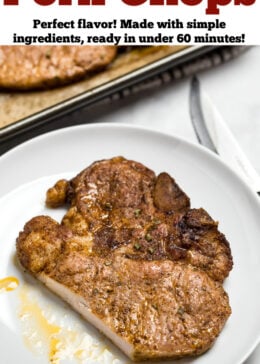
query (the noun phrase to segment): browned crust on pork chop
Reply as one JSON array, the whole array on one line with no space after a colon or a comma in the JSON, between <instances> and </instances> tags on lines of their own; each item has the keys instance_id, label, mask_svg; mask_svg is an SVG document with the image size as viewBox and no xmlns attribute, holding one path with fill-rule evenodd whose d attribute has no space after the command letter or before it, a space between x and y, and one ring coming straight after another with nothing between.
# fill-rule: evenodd
<instances>
[{"instance_id":1,"label":"browned crust on pork chop","mask_svg":"<svg viewBox=\"0 0 260 364\"><path fill-rule=\"evenodd\" d=\"M77 234L83 235L91 232L94 236L94 244L93 249L106 255L113 249L124 246L125 254L132 259L160 260L165 259L185 261L205 271L214 279L222 282L232 268L233 263L229 244L224 235L219 232L217 223L202 209L190 209L190 200L173 178L166 173L161 173L156 177L155 173L140 163L119 157L111 159L95 162L66 184L64 180L57 182L47 193L47 205L51 207L69 202L71 206L61 222Z\"/></svg>"},{"instance_id":2,"label":"browned crust on pork chop","mask_svg":"<svg viewBox=\"0 0 260 364\"><path fill-rule=\"evenodd\" d=\"M222 329L231 312L227 295L220 284L232 268L232 258L229 244L223 234L218 231L218 224L202 209L191 209L189 199L173 178L166 173L156 176L154 172L137 162L128 160L121 157L95 162L70 181L60 180L47 191L46 203L52 208L66 203L70 206L62 220L61 224L46 216L35 217L27 223L17 239L17 255L22 266L65 300L84 317L103 332L131 358L135 360L149 360L198 355L209 349Z\"/></svg>"},{"instance_id":3,"label":"browned crust on pork chop","mask_svg":"<svg viewBox=\"0 0 260 364\"><path fill-rule=\"evenodd\" d=\"M102 257L91 253L91 244L90 239L83 240L69 233L66 227L62 227L49 217L41 216L33 219L26 225L24 231L20 234L17 245L18 258L24 267L56 292L58 284L52 284L52 280L59 284L58 294L63 298L70 295L69 301L75 309L83 306L82 314L86 317L93 316L100 320L107 329L111 338L115 335L127 343L124 351L135 360L167 358L179 358L185 356L198 355L210 348L216 338L219 334L231 312L228 302L228 298L221 285L210 278L206 273L195 268L188 264L169 260L159 261L146 261L134 260L126 258L124 252L115 251L107 257Z\"/></svg>"},{"instance_id":4,"label":"browned crust on pork chop","mask_svg":"<svg viewBox=\"0 0 260 364\"><path fill-rule=\"evenodd\" d=\"M5 88L26 90L39 88L52 87L65 84L72 81L77 80L96 70L103 68L109 64L114 58L116 54L116 47L112 46L0 46L0 87Z\"/></svg>"}]
</instances>

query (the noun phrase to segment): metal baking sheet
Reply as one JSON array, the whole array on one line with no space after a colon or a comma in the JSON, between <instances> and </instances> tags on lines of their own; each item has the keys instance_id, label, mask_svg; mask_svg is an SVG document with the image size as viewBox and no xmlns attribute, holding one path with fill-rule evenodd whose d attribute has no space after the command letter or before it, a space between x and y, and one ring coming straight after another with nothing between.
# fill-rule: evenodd
<instances>
[{"instance_id":1,"label":"metal baking sheet","mask_svg":"<svg viewBox=\"0 0 260 364\"><path fill-rule=\"evenodd\" d=\"M58 119L66 114L86 106L91 105L109 96L126 88L150 78L171 68L208 52L216 47L198 46L187 47L179 46L163 46L159 47L142 47L120 54L112 64L105 70L93 76L76 83L67 86L45 91L40 91L4 93L0 93L0 105L1 109L0 130L0 153L12 146L26 139L31 135L36 135L41 133L41 127L44 126L44 131L55 129Z\"/></svg>"}]
</instances>

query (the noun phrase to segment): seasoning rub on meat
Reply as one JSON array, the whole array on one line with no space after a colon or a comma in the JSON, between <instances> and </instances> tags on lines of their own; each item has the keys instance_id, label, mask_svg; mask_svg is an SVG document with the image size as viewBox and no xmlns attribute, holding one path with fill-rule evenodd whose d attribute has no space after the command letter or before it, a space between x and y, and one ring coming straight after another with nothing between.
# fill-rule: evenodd
<instances>
[{"instance_id":1,"label":"seasoning rub on meat","mask_svg":"<svg viewBox=\"0 0 260 364\"><path fill-rule=\"evenodd\" d=\"M110 63L116 56L116 46L53 46L17 45L15 46L0 46L0 88L23 90L46 88L62 85L75 80L78 80L94 71L102 69Z\"/></svg>"},{"instance_id":2,"label":"seasoning rub on meat","mask_svg":"<svg viewBox=\"0 0 260 364\"><path fill-rule=\"evenodd\" d=\"M232 268L232 258L229 244L225 237L218 229L217 223L202 209L191 209L189 199L172 177L165 173L157 175L140 163L119 157L95 162L70 181L60 180L47 191L46 203L50 207L56 207L67 203L69 207L60 224L47 216L35 217L27 223L17 239L17 252L20 263L29 272L66 301L85 318L105 334L127 355L135 361L174 358L198 355L209 349L221 331L231 312L228 297L222 286L223 281Z\"/></svg>"}]
</instances>

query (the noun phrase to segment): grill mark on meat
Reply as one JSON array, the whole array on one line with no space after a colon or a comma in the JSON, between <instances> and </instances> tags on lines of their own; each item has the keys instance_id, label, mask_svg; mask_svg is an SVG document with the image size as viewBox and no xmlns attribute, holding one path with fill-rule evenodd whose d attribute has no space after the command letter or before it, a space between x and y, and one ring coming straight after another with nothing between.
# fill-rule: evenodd
<instances>
[{"instance_id":1,"label":"grill mark on meat","mask_svg":"<svg viewBox=\"0 0 260 364\"><path fill-rule=\"evenodd\" d=\"M189 199L170 176L164 173L156 177L155 173L139 163L118 157L112 159L95 162L70 181L57 183L47 193L47 204L52 207L69 202L70 207L60 224L46 216L35 217L25 225L17 240L17 254L22 266L68 302L88 320L103 332L133 360L150 360L162 358L179 358L184 356L197 355L210 348L219 334L231 312L227 295L220 284L232 268L232 258L229 245L224 235L218 231L218 224L202 209L191 209Z\"/></svg>"}]
</instances>

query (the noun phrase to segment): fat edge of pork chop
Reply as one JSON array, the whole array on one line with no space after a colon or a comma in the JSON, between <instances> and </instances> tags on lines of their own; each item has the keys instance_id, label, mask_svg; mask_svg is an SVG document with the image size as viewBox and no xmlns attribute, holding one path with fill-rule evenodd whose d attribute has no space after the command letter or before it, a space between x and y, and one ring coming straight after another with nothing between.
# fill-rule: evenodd
<instances>
[{"instance_id":1,"label":"fat edge of pork chop","mask_svg":"<svg viewBox=\"0 0 260 364\"><path fill-rule=\"evenodd\" d=\"M51 188L47 192L46 202L49 207L56 207L68 202L70 207L61 224L69 227L77 236L92 233L94 237L94 248L107 254L109 250L125 245L125 253L132 259L157 260L167 259L184 261L206 272L215 280L222 282L228 275L232 267L233 263L230 247L226 238L218 229L218 223L214 221L204 209L191 209L189 197L184 193L172 177L165 173L161 173L157 176L149 169L140 163L119 157L95 162L70 181L60 180Z\"/></svg>"},{"instance_id":2,"label":"fat edge of pork chop","mask_svg":"<svg viewBox=\"0 0 260 364\"><path fill-rule=\"evenodd\" d=\"M160 261L149 261L133 260L126 258L124 252L115 251L105 257L91 253L89 238L83 243L81 238L72 234L70 230L48 217L44 216L38 216L27 223L17 239L17 251L19 260L23 267L42 282L51 290L66 301L85 318L108 337L127 355L133 360L176 359L185 356L192 356L201 354L210 348L219 334L231 312L227 295L220 283L214 281L206 273L195 268L188 264L168 260Z\"/></svg>"}]
</instances>

